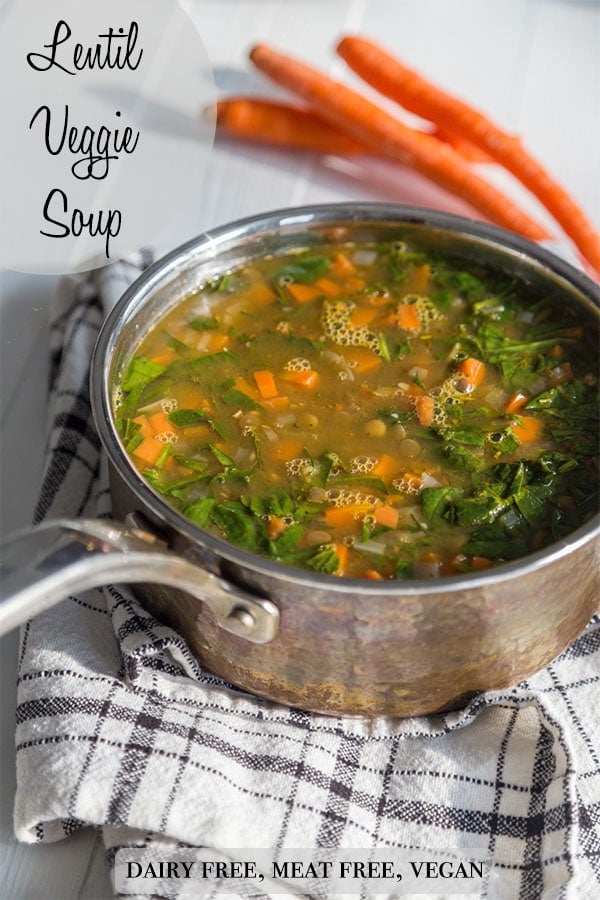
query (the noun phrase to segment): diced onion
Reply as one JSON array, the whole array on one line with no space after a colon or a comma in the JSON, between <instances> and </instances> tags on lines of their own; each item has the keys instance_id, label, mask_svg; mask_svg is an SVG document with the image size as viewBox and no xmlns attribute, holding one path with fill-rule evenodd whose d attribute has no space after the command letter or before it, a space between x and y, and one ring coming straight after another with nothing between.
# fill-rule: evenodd
<instances>
[{"instance_id":1,"label":"diced onion","mask_svg":"<svg viewBox=\"0 0 600 900\"><path fill-rule=\"evenodd\" d=\"M138 414L143 415L151 414L161 412L163 408L162 404L165 398L163 398L154 402L143 407L141 407L137 410Z\"/></svg>"},{"instance_id":2,"label":"diced onion","mask_svg":"<svg viewBox=\"0 0 600 900\"><path fill-rule=\"evenodd\" d=\"M284 427L294 423L296 419L295 413L288 413L278 416L275 420L275 424L279 427Z\"/></svg>"},{"instance_id":3,"label":"diced onion","mask_svg":"<svg viewBox=\"0 0 600 900\"><path fill-rule=\"evenodd\" d=\"M211 333L206 331L199 339L196 344L196 348L198 351L205 350L208 346L211 339Z\"/></svg>"},{"instance_id":4,"label":"diced onion","mask_svg":"<svg viewBox=\"0 0 600 900\"><path fill-rule=\"evenodd\" d=\"M377 252L372 250L367 250L363 249L355 251L351 258L352 262L357 265L363 265L367 266L373 264L377 257Z\"/></svg>"},{"instance_id":5,"label":"diced onion","mask_svg":"<svg viewBox=\"0 0 600 900\"><path fill-rule=\"evenodd\" d=\"M428 369L420 366L414 366L408 371L408 375L412 378L416 377L422 380L428 377L429 371Z\"/></svg>"},{"instance_id":6,"label":"diced onion","mask_svg":"<svg viewBox=\"0 0 600 900\"><path fill-rule=\"evenodd\" d=\"M195 316L206 317L210 315L211 311L211 306L206 296L201 296L200 301L191 308L191 313L194 318Z\"/></svg>"},{"instance_id":7,"label":"diced onion","mask_svg":"<svg viewBox=\"0 0 600 900\"><path fill-rule=\"evenodd\" d=\"M354 375L346 360L342 355L329 350L323 352L323 358L333 362L344 375L344 380L353 381L354 379Z\"/></svg>"},{"instance_id":8,"label":"diced onion","mask_svg":"<svg viewBox=\"0 0 600 900\"><path fill-rule=\"evenodd\" d=\"M383 555L386 549L385 545L377 541L368 541L364 542L355 542L353 546L356 550L372 553L378 555Z\"/></svg>"},{"instance_id":9,"label":"diced onion","mask_svg":"<svg viewBox=\"0 0 600 900\"><path fill-rule=\"evenodd\" d=\"M265 436L269 441L274 442L279 440L279 437L275 431L269 427L263 426L263 432Z\"/></svg>"},{"instance_id":10,"label":"diced onion","mask_svg":"<svg viewBox=\"0 0 600 900\"><path fill-rule=\"evenodd\" d=\"M536 315L532 311L528 310L523 310L516 315L516 321L527 323L532 323Z\"/></svg>"},{"instance_id":11,"label":"diced onion","mask_svg":"<svg viewBox=\"0 0 600 900\"><path fill-rule=\"evenodd\" d=\"M423 488L437 487L441 487L441 482L427 472L423 472L421 480L421 484Z\"/></svg>"},{"instance_id":12,"label":"diced onion","mask_svg":"<svg viewBox=\"0 0 600 900\"><path fill-rule=\"evenodd\" d=\"M417 562L419 561L413 563L412 568L412 574L413 578L426 579L436 578L440 576L440 564L436 561L425 561Z\"/></svg>"}]
</instances>

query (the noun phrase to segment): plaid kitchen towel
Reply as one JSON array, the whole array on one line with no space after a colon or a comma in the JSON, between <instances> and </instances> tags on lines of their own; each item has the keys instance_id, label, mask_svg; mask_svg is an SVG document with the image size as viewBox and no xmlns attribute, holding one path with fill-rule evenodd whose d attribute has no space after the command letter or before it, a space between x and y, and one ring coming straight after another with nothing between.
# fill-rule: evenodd
<instances>
[{"instance_id":1,"label":"plaid kitchen towel","mask_svg":"<svg viewBox=\"0 0 600 900\"><path fill-rule=\"evenodd\" d=\"M18 674L16 835L24 842L54 842L89 824L103 830L111 862L118 848L188 846L210 848L418 848L441 851L479 848L491 858L491 874L481 895L492 900L569 898L595 900L600 894L600 622L596 620L568 651L528 682L510 690L479 695L462 711L408 720L341 718L311 714L260 700L226 684L203 670L181 637L146 614L128 590L113 586L71 597L24 627ZM149 260L142 256L63 285L52 321L48 461L35 518L110 514L106 467L90 415L87 384L90 355L97 330L108 309ZM232 894L224 884L217 895Z\"/></svg>"}]
</instances>

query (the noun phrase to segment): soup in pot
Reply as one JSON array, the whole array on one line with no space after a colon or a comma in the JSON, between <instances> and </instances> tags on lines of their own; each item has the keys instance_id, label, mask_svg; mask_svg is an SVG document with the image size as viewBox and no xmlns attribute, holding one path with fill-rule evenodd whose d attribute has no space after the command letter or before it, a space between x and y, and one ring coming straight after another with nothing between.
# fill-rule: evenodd
<instances>
[{"instance_id":1,"label":"soup in pot","mask_svg":"<svg viewBox=\"0 0 600 900\"><path fill-rule=\"evenodd\" d=\"M541 292L501 272L400 242L378 244L332 243L256 260L209 282L157 321L128 363L115 392L115 415L123 446L144 479L173 506L200 527L244 549L282 563L332 575L376 580L437 577L493 567L556 542L582 524L597 508L598 403L595 346L583 322Z\"/></svg>"}]
</instances>

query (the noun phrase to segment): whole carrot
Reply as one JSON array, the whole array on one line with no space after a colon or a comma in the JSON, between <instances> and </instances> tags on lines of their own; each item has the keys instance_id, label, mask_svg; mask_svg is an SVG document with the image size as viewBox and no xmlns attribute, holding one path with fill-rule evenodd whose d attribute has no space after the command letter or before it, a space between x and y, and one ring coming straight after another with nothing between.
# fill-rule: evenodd
<instances>
[{"instance_id":1,"label":"whole carrot","mask_svg":"<svg viewBox=\"0 0 600 900\"><path fill-rule=\"evenodd\" d=\"M216 107L216 121L218 129L232 136L265 143L322 153L345 155L359 155L373 153L364 144L310 111L279 102L249 97L237 97L217 101Z\"/></svg>"},{"instance_id":2,"label":"whole carrot","mask_svg":"<svg viewBox=\"0 0 600 900\"><path fill-rule=\"evenodd\" d=\"M472 172L459 155L433 137L415 132L362 95L306 65L265 45L258 45L251 51L250 58L257 67L275 81L303 97L318 113L335 125L344 129L354 137L372 147L411 166L446 189L460 196L492 221L534 240L540 240L549 236L546 231L493 186Z\"/></svg>"},{"instance_id":3,"label":"whole carrot","mask_svg":"<svg viewBox=\"0 0 600 900\"><path fill-rule=\"evenodd\" d=\"M288 148L320 153L350 156L359 155L375 155L375 150L350 136L347 132L335 127L308 109L277 101L249 96L234 96L219 100L215 106L207 110L208 115L214 115L218 129L231 137ZM454 134L436 128L433 132L416 132L430 134L439 140L449 144L465 159L474 162L490 161L489 155L468 141Z\"/></svg>"},{"instance_id":4,"label":"whole carrot","mask_svg":"<svg viewBox=\"0 0 600 900\"><path fill-rule=\"evenodd\" d=\"M371 41L354 36L347 36L338 44L337 51L355 72L384 95L394 100L410 111L433 122L439 127L461 135L486 152L519 179L540 201L557 221L592 266L600 273L600 237L583 211L569 195L527 151L518 139L502 130L486 116L466 103L440 89L403 64L396 58Z\"/></svg>"}]
</instances>

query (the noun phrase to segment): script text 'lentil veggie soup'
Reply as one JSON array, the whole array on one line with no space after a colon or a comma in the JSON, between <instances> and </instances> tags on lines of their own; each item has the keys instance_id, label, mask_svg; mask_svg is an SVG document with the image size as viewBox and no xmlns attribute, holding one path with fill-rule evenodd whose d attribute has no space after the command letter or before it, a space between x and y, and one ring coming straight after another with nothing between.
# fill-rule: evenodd
<instances>
[{"instance_id":1,"label":"script text 'lentil veggie soup'","mask_svg":"<svg viewBox=\"0 0 600 900\"><path fill-rule=\"evenodd\" d=\"M525 555L563 538L597 511L598 391L595 342L584 322L541 289L492 267L420 247L418 241L352 242L337 240L251 261L209 281L155 323L130 360L115 391L114 406L118 430L129 457L152 488L195 524L239 547L278 562L336 576L370 579L420 579L482 570Z\"/></svg>"}]
</instances>

